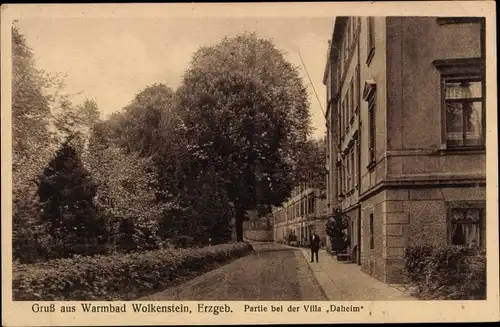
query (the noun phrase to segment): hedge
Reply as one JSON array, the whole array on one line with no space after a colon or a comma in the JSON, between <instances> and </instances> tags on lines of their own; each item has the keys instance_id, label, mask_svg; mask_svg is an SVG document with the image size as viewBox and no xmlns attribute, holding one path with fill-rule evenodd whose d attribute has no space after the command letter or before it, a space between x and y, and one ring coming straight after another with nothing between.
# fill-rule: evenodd
<instances>
[{"instance_id":1,"label":"hedge","mask_svg":"<svg viewBox=\"0 0 500 327\"><path fill-rule=\"evenodd\" d=\"M86 257L78 256L72 258L60 259L29 265L14 265L13 286L13 300L20 301L25 300L29 301L100 300L130 300L165 289L185 279L193 277L219 264L224 263L231 259L241 257L254 250L249 243L234 243L188 249L165 249L114 255Z\"/></svg>"},{"instance_id":2,"label":"hedge","mask_svg":"<svg viewBox=\"0 0 500 327\"><path fill-rule=\"evenodd\" d=\"M421 299L430 300L436 299L441 300L479 300L486 299L486 255L484 250L478 249L470 249L459 246L449 246L435 247L428 245L421 245L407 248L405 255L405 274L407 284L413 287L415 291L414 295Z\"/></svg>"}]
</instances>

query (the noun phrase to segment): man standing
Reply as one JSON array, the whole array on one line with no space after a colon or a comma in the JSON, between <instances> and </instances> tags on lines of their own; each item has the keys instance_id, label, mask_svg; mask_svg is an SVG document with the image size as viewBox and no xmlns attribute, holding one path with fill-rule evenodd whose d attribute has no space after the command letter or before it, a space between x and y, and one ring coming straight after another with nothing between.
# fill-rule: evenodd
<instances>
[{"instance_id":1,"label":"man standing","mask_svg":"<svg viewBox=\"0 0 500 327\"><path fill-rule=\"evenodd\" d=\"M316 258L316 262L318 262L318 256L320 245L320 241L321 243L319 236L314 232L312 236L310 241L311 253L311 262L314 262L314 255Z\"/></svg>"}]
</instances>

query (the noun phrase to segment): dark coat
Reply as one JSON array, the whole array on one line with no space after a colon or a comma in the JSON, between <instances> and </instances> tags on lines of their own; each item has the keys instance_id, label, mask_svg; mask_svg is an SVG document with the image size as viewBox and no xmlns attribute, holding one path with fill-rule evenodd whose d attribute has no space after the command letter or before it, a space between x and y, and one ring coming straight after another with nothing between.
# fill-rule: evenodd
<instances>
[{"instance_id":1,"label":"dark coat","mask_svg":"<svg viewBox=\"0 0 500 327\"><path fill-rule=\"evenodd\" d=\"M311 249L315 251L319 250L320 246L320 239L318 235L313 235L313 236L311 240L310 245Z\"/></svg>"}]
</instances>

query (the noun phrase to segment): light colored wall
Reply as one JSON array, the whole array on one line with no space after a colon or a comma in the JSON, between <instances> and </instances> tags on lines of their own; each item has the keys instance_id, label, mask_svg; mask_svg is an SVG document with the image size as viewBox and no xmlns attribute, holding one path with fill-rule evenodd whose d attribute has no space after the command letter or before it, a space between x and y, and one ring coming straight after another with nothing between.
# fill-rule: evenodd
<instances>
[{"instance_id":1,"label":"light colored wall","mask_svg":"<svg viewBox=\"0 0 500 327\"><path fill-rule=\"evenodd\" d=\"M361 203L361 234L362 239L361 243L362 253L362 270L367 273L372 275L384 281L385 275L385 264L383 258L383 250L385 231L385 222L383 214L384 193L380 192L367 199ZM374 217L373 221L374 241L374 248L370 250L370 213L373 213Z\"/></svg>"},{"instance_id":2,"label":"light colored wall","mask_svg":"<svg viewBox=\"0 0 500 327\"><path fill-rule=\"evenodd\" d=\"M248 240L255 241L273 241L273 231L271 230L248 230L244 231L244 238Z\"/></svg>"},{"instance_id":3,"label":"light colored wall","mask_svg":"<svg viewBox=\"0 0 500 327\"><path fill-rule=\"evenodd\" d=\"M386 148L386 120L387 122L386 107L387 102L386 93L386 17L374 17L375 39L375 53L368 67L366 63L367 55L367 17L361 18L360 53L361 57L360 74L361 89L363 89L365 80L373 79L377 84L376 118L375 123L376 127L375 136L375 156L377 163L376 167L370 172L367 168L369 161L369 133L368 135L369 128L368 105L363 99L360 103L360 115L361 125L360 129L361 137L360 149L361 153L360 168L361 178L360 193L363 193L385 178L385 162L384 160Z\"/></svg>"},{"instance_id":4,"label":"light colored wall","mask_svg":"<svg viewBox=\"0 0 500 327\"><path fill-rule=\"evenodd\" d=\"M476 58L481 56L480 33L480 24L476 23L439 25L435 17L404 17L388 17L387 22L387 118L387 146L391 151L388 166L388 174L416 174L425 173L480 174L485 172L485 153L452 155L440 156L438 150L443 142L441 134L441 93L439 72L432 63L436 59Z\"/></svg>"}]
</instances>

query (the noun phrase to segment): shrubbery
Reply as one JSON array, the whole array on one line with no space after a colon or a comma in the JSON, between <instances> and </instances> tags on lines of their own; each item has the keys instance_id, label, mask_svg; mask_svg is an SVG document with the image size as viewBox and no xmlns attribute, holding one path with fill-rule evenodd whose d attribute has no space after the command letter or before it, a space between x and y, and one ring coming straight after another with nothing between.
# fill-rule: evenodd
<instances>
[{"instance_id":1,"label":"shrubbery","mask_svg":"<svg viewBox=\"0 0 500 327\"><path fill-rule=\"evenodd\" d=\"M106 256L83 257L77 256L73 258L60 259L29 265L14 265L13 288L13 300L45 301L84 300L130 300L146 294L162 290L172 284L202 272L216 264L223 263L233 258L241 257L254 250L249 243L237 243L233 244L224 244L200 248L182 249L164 249Z\"/></svg>"},{"instance_id":2,"label":"shrubbery","mask_svg":"<svg viewBox=\"0 0 500 327\"><path fill-rule=\"evenodd\" d=\"M423 299L466 300L486 299L486 256L484 250L476 249L470 249L458 246L453 246L433 247L429 245L421 245L407 248L405 256L405 267L407 283L415 288L418 297Z\"/></svg>"}]
</instances>

